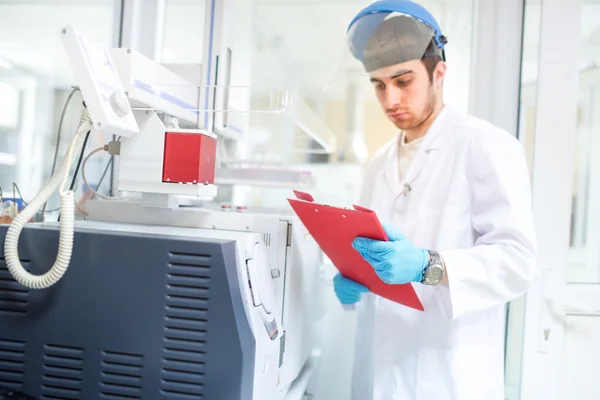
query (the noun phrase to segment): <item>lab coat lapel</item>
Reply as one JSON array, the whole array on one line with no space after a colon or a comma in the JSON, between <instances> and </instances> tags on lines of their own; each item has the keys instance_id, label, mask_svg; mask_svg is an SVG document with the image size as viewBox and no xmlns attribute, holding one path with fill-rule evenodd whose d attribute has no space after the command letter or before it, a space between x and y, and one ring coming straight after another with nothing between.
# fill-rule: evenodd
<instances>
[{"instance_id":1,"label":"lab coat lapel","mask_svg":"<svg viewBox=\"0 0 600 400\"><path fill-rule=\"evenodd\" d=\"M388 151L388 153L384 167L383 173L385 181L388 187L396 197L402 190L402 186L400 181L399 164L399 147L399 140L402 134L398 134L394 140L392 145Z\"/></svg>"},{"instance_id":2,"label":"lab coat lapel","mask_svg":"<svg viewBox=\"0 0 600 400\"><path fill-rule=\"evenodd\" d=\"M444 123L450 111L446 105L440 112L432 124L424 137L423 141L417 152L413 161L407 172L406 178L405 182L410 186L416 180L427 164L429 156L431 150L435 150L441 142L438 138L442 135L444 128Z\"/></svg>"},{"instance_id":3,"label":"lab coat lapel","mask_svg":"<svg viewBox=\"0 0 600 400\"><path fill-rule=\"evenodd\" d=\"M399 141L402 135L399 133L394 140L392 145L388 151L383 173L386 184L395 197L405 193L405 183L410 186L418 177L428 163L429 153L442 145L443 140L437 140L442 136L445 129L445 124L453 119L454 111L447 106L445 106L438 115L426 134L420 147L412 163L407 172L404 183L400 181L399 166L398 155L399 157Z\"/></svg>"},{"instance_id":4,"label":"lab coat lapel","mask_svg":"<svg viewBox=\"0 0 600 400\"><path fill-rule=\"evenodd\" d=\"M415 155L413 160L407 172L405 182L408 185L407 190L425 167L428 161L428 153L424 149L420 148Z\"/></svg>"}]
</instances>

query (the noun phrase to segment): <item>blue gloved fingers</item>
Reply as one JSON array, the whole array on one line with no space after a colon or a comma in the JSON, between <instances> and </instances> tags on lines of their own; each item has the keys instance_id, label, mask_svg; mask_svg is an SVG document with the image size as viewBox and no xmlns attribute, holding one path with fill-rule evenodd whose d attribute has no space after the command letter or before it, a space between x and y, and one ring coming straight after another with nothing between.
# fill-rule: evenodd
<instances>
[{"instance_id":1,"label":"blue gloved fingers","mask_svg":"<svg viewBox=\"0 0 600 400\"><path fill-rule=\"evenodd\" d=\"M342 304L352 304L357 303L360 299L362 293L370 291L365 286L358 283L345 277L338 273L334 278L334 290L337 297Z\"/></svg>"},{"instance_id":2,"label":"blue gloved fingers","mask_svg":"<svg viewBox=\"0 0 600 400\"><path fill-rule=\"evenodd\" d=\"M390 251L390 242L374 240L372 239L361 237L355 238L352 244L353 248L361 253L365 253L370 255L375 256L380 253L385 253Z\"/></svg>"},{"instance_id":3,"label":"blue gloved fingers","mask_svg":"<svg viewBox=\"0 0 600 400\"><path fill-rule=\"evenodd\" d=\"M377 271L381 272L391 268L391 264L388 262L379 258L373 257L368 254L364 253L361 253L361 256Z\"/></svg>"},{"instance_id":4,"label":"blue gloved fingers","mask_svg":"<svg viewBox=\"0 0 600 400\"><path fill-rule=\"evenodd\" d=\"M411 282L420 282L422 278L423 269L428 265L429 255L427 250L418 247L400 231L392 225L384 223L383 227L388 237L389 241L378 241L362 237L356 238L353 242L353 246L371 266L382 281L389 284L403 284Z\"/></svg>"},{"instance_id":5,"label":"blue gloved fingers","mask_svg":"<svg viewBox=\"0 0 600 400\"><path fill-rule=\"evenodd\" d=\"M359 292L342 292L338 293L335 293L342 304L351 304L355 303L359 301L361 297L361 293Z\"/></svg>"},{"instance_id":6,"label":"blue gloved fingers","mask_svg":"<svg viewBox=\"0 0 600 400\"><path fill-rule=\"evenodd\" d=\"M333 279L334 287L337 290L338 287L343 285L342 280L343 282L344 278L339 272L338 275L337 273Z\"/></svg>"},{"instance_id":7,"label":"blue gloved fingers","mask_svg":"<svg viewBox=\"0 0 600 400\"><path fill-rule=\"evenodd\" d=\"M365 293L369 292L369 289L363 285L359 283L352 280L348 280L350 283L350 287L354 290L359 293Z\"/></svg>"},{"instance_id":8,"label":"blue gloved fingers","mask_svg":"<svg viewBox=\"0 0 600 400\"><path fill-rule=\"evenodd\" d=\"M337 297L341 304L347 305L351 305L356 303L360 301L360 293L358 293L354 295L342 295L338 294Z\"/></svg>"},{"instance_id":9,"label":"blue gloved fingers","mask_svg":"<svg viewBox=\"0 0 600 400\"><path fill-rule=\"evenodd\" d=\"M375 272L382 281L388 284L390 284L394 283L392 271L386 270L382 271L378 271L376 270Z\"/></svg>"},{"instance_id":10,"label":"blue gloved fingers","mask_svg":"<svg viewBox=\"0 0 600 400\"><path fill-rule=\"evenodd\" d=\"M389 241L393 242L402 240L406 239L406 236L397 228L393 225L388 223L383 223L382 226L388 237Z\"/></svg>"},{"instance_id":11,"label":"blue gloved fingers","mask_svg":"<svg viewBox=\"0 0 600 400\"><path fill-rule=\"evenodd\" d=\"M366 253L360 253L360 254L374 269L375 265L380 261Z\"/></svg>"},{"instance_id":12,"label":"blue gloved fingers","mask_svg":"<svg viewBox=\"0 0 600 400\"><path fill-rule=\"evenodd\" d=\"M347 278L339 273L334 277L334 285L344 291L353 291L359 293L365 293L370 290L363 285L357 282Z\"/></svg>"},{"instance_id":13,"label":"blue gloved fingers","mask_svg":"<svg viewBox=\"0 0 600 400\"><path fill-rule=\"evenodd\" d=\"M353 246L356 250L360 251L364 251L368 249L374 252L380 252L385 251L390 247L386 245L388 242L384 241L373 240L368 238L358 237L353 242ZM385 223L387 224L381 224L388 238L389 242L395 242L407 239L407 237L397 228L394 225Z\"/></svg>"},{"instance_id":14,"label":"blue gloved fingers","mask_svg":"<svg viewBox=\"0 0 600 400\"><path fill-rule=\"evenodd\" d=\"M420 278L414 276L414 273L410 270L398 270L388 269L380 270L374 269L379 278L384 282L388 284L403 284L420 281Z\"/></svg>"},{"instance_id":15,"label":"blue gloved fingers","mask_svg":"<svg viewBox=\"0 0 600 400\"><path fill-rule=\"evenodd\" d=\"M374 269L376 273L382 281L389 284L394 282L395 273L394 275L393 265L386 261L378 261L380 262L371 263L371 265Z\"/></svg>"},{"instance_id":16,"label":"blue gloved fingers","mask_svg":"<svg viewBox=\"0 0 600 400\"><path fill-rule=\"evenodd\" d=\"M401 267L395 266L388 260L384 258L381 261L366 254L362 254L363 258L368 262L382 281L389 284L402 284L415 281L420 281L420 273L417 271L417 278L413 277L414 270L408 269L404 269Z\"/></svg>"},{"instance_id":17,"label":"blue gloved fingers","mask_svg":"<svg viewBox=\"0 0 600 400\"><path fill-rule=\"evenodd\" d=\"M367 254L361 254L364 259L368 262L375 271L379 278L384 282L389 284L393 283L392 265L386 261L380 261L372 257Z\"/></svg>"},{"instance_id":18,"label":"blue gloved fingers","mask_svg":"<svg viewBox=\"0 0 600 400\"><path fill-rule=\"evenodd\" d=\"M376 272L380 272L379 273L392 270L395 266L393 264L386 260L382 261L379 261L372 265Z\"/></svg>"},{"instance_id":19,"label":"blue gloved fingers","mask_svg":"<svg viewBox=\"0 0 600 400\"><path fill-rule=\"evenodd\" d=\"M421 271L426 268L429 262L429 253L427 250L421 249L420 248L421 252L421 258L420 256L421 262Z\"/></svg>"}]
</instances>

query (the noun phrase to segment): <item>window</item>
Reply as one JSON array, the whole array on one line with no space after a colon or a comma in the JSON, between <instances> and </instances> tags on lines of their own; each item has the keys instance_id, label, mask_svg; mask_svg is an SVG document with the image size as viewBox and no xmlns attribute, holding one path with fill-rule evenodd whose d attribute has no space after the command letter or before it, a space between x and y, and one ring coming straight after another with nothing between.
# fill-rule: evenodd
<instances>
[{"instance_id":1,"label":"window","mask_svg":"<svg viewBox=\"0 0 600 400\"><path fill-rule=\"evenodd\" d=\"M60 32L65 25L73 25L80 31L110 46L118 46L121 16L121 1L113 0L80 1L70 0L40 0L35 2L5 1L0 3L0 85L0 187L4 197L21 197L28 202L36 195L50 175L57 141L57 128L64 103L76 82L61 41ZM73 97L64 119L57 164L61 161L77 127L82 106L81 96L77 93ZM92 183L100 176L109 158L99 155L91 159L86 171ZM104 144L105 138L102 133L93 133L90 137L86 148L88 152L92 149ZM59 202L56 194L49 203L48 209L57 209ZM105 190L110 187L110 175L105 180ZM80 197L81 186L79 182L76 197Z\"/></svg>"},{"instance_id":2,"label":"window","mask_svg":"<svg viewBox=\"0 0 600 400\"><path fill-rule=\"evenodd\" d=\"M201 64L203 61L203 54L204 44L203 39L204 35L206 4L206 0L167 0L165 6L165 18L161 62L169 64Z\"/></svg>"},{"instance_id":3,"label":"window","mask_svg":"<svg viewBox=\"0 0 600 400\"><path fill-rule=\"evenodd\" d=\"M251 68L253 95L283 88L298 93L319 118L323 120L335 136L337 148L335 154L319 154L321 147L304 134L299 134L300 129L282 119L276 120L270 116L264 116L264 124L259 115L252 115L248 147L252 156L288 166L292 164L299 169L312 171L319 187L310 190L323 201L348 204L355 200L361 182L360 172L366 161L397 133L397 128L387 119L378 102L368 78L364 77L348 78L353 74L343 71L343 55L346 51L346 30L353 17L372 1L332 2L308 0L303 2L274 1L254 3L251 12L253 27ZM444 89L445 101L463 111L468 111L470 90L473 24L474 9L472 0L444 1L420 1L436 18L443 32L449 39L446 54L449 66ZM285 195L262 199L264 190L248 196L264 206L273 198L285 199ZM343 180L335 179L332 170L338 171ZM286 207L283 203L275 205Z\"/></svg>"}]
</instances>

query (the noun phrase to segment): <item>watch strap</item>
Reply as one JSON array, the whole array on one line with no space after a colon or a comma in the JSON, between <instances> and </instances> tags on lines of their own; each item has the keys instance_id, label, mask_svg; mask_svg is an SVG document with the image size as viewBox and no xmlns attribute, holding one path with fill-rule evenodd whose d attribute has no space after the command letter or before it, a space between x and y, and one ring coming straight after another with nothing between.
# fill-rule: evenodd
<instances>
[{"instance_id":1,"label":"watch strap","mask_svg":"<svg viewBox=\"0 0 600 400\"><path fill-rule=\"evenodd\" d=\"M432 264L439 264L443 265L442 259L440 255L437 251L429 250L428 251L429 255L429 259L428 266L430 266Z\"/></svg>"},{"instance_id":2,"label":"watch strap","mask_svg":"<svg viewBox=\"0 0 600 400\"><path fill-rule=\"evenodd\" d=\"M427 265L424 269L423 272L422 278L420 283L424 284L428 284L426 277L427 277L427 270L433 265L439 265L442 269L442 273L445 273L445 266L442 259L440 254L436 251L430 250L428 250L429 258Z\"/></svg>"}]
</instances>

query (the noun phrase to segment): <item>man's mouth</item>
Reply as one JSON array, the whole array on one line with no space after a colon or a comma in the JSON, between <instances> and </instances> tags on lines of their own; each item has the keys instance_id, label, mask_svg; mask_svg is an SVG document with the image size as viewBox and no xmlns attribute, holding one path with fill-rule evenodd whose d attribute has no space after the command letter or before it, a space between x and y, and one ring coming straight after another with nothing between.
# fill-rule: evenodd
<instances>
[{"instance_id":1,"label":"man's mouth","mask_svg":"<svg viewBox=\"0 0 600 400\"><path fill-rule=\"evenodd\" d=\"M409 114L408 112L396 112L398 113L394 113L388 114L391 119L402 119L406 118Z\"/></svg>"}]
</instances>

